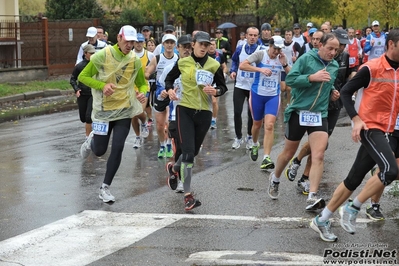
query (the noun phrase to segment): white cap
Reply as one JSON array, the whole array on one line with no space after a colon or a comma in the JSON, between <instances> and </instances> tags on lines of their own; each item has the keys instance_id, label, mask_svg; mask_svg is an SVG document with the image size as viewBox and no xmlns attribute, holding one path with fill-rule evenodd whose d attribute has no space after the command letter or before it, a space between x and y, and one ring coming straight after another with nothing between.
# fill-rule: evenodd
<instances>
[{"instance_id":1,"label":"white cap","mask_svg":"<svg viewBox=\"0 0 399 266\"><path fill-rule=\"evenodd\" d=\"M162 43L163 43L168 40L172 40L176 43L177 43L177 39L176 39L175 35L171 34L165 34L162 38Z\"/></svg>"},{"instance_id":2,"label":"white cap","mask_svg":"<svg viewBox=\"0 0 399 266\"><path fill-rule=\"evenodd\" d=\"M309 22L308 24L307 22L307 27L313 27L313 23Z\"/></svg>"},{"instance_id":3,"label":"white cap","mask_svg":"<svg viewBox=\"0 0 399 266\"><path fill-rule=\"evenodd\" d=\"M119 34L127 41L138 41L137 36L137 32L135 28L129 25L125 25L120 29Z\"/></svg>"},{"instance_id":4,"label":"white cap","mask_svg":"<svg viewBox=\"0 0 399 266\"><path fill-rule=\"evenodd\" d=\"M375 25L379 26L379 22L376 20L372 22L372 26L376 26Z\"/></svg>"},{"instance_id":5,"label":"white cap","mask_svg":"<svg viewBox=\"0 0 399 266\"><path fill-rule=\"evenodd\" d=\"M91 38L97 35L97 29L94 27L89 27L86 34L86 37L90 37Z\"/></svg>"},{"instance_id":6,"label":"white cap","mask_svg":"<svg viewBox=\"0 0 399 266\"><path fill-rule=\"evenodd\" d=\"M284 46L284 39L280 36L272 36L273 40L274 38L274 44L273 42L274 47L279 48L284 48L285 44Z\"/></svg>"}]
</instances>

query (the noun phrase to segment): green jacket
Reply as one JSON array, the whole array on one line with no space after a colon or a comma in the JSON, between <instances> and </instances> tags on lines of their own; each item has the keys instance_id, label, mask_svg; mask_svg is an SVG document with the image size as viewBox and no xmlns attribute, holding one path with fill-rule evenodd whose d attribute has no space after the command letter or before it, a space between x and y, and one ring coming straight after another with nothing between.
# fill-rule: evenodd
<instances>
[{"instance_id":1,"label":"green jacket","mask_svg":"<svg viewBox=\"0 0 399 266\"><path fill-rule=\"evenodd\" d=\"M286 109L284 115L284 122L288 122L292 112L296 111L299 115L299 111L304 110L309 110L315 112L322 112L322 118L327 117L328 111L328 106L331 92L334 88L334 82L337 76L339 67L338 63L334 60L330 61L326 67L318 55L318 49L313 49L306 53L297 60L286 77L286 85L292 87L290 103ZM325 68L330 73L331 79L329 82L309 82L308 77L316 72Z\"/></svg>"}]
</instances>

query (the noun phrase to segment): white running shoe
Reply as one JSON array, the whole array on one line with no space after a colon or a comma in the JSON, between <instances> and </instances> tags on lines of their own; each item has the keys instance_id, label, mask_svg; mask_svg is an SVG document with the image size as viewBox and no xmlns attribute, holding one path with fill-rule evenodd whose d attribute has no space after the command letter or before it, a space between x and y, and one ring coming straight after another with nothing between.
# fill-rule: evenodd
<instances>
[{"instance_id":1,"label":"white running shoe","mask_svg":"<svg viewBox=\"0 0 399 266\"><path fill-rule=\"evenodd\" d=\"M136 149L141 147L141 137L139 136L137 137L136 137L134 141L133 148L134 148Z\"/></svg>"},{"instance_id":2,"label":"white running shoe","mask_svg":"<svg viewBox=\"0 0 399 266\"><path fill-rule=\"evenodd\" d=\"M232 149L236 149L240 148L240 145L244 143L244 141L241 137L241 139L235 138L233 143L232 145Z\"/></svg>"},{"instance_id":3,"label":"white running shoe","mask_svg":"<svg viewBox=\"0 0 399 266\"><path fill-rule=\"evenodd\" d=\"M103 200L103 202L112 202L110 201L114 202L115 201L115 197L110 193L109 186L105 186L100 188L99 198Z\"/></svg>"},{"instance_id":4,"label":"white running shoe","mask_svg":"<svg viewBox=\"0 0 399 266\"><path fill-rule=\"evenodd\" d=\"M147 124L147 123L143 124L141 126L141 137L146 138L149 136L149 130Z\"/></svg>"},{"instance_id":5,"label":"white running shoe","mask_svg":"<svg viewBox=\"0 0 399 266\"><path fill-rule=\"evenodd\" d=\"M94 132L92 131L89 135L85 141L81 146L80 150L80 154L83 159L85 159L90 155L91 151L91 142L93 138Z\"/></svg>"}]
</instances>

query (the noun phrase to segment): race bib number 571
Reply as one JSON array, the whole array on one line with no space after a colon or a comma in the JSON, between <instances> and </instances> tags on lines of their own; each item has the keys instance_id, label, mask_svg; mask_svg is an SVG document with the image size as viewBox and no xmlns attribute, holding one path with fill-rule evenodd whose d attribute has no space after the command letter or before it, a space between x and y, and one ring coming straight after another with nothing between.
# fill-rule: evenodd
<instances>
[{"instance_id":1,"label":"race bib number 571","mask_svg":"<svg viewBox=\"0 0 399 266\"><path fill-rule=\"evenodd\" d=\"M322 121L321 112L320 112L301 111L300 110L299 119L300 119L299 124L302 126L320 126L322 125Z\"/></svg>"}]
</instances>

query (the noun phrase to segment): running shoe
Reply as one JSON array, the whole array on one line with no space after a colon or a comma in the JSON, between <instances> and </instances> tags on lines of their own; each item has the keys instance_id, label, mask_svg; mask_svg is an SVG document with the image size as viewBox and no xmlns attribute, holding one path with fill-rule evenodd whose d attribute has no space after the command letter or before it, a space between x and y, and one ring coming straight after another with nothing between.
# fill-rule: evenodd
<instances>
[{"instance_id":1,"label":"running shoe","mask_svg":"<svg viewBox=\"0 0 399 266\"><path fill-rule=\"evenodd\" d=\"M300 165L301 164L296 163L294 159L297 157L295 157L290 160L289 165L285 172L285 175L289 181L294 181L296 177L298 169L299 169Z\"/></svg>"},{"instance_id":2,"label":"running shoe","mask_svg":"<svg viewBox=\"0 0 399 266\"><path fill-rule=\"evenodd\" d=\"M372 205L366 208L366 214L370 219L375 220L384 220L385 218L383 214L381 213L380 204L372 204Z\"/></svg>"},{"instance_id":3,"label":"running shoe","mask_svg":"<svg viewBox=\"0 0 399 266\"><path fill-rule=\"evenodd\" d=\"M244 143L244 141L241 137L241 139L235 138L233 143L232 145L232 149L236 149L240 148L240 145Z\"/></svg>"},{"instance_id":4,"label":"running shoe","mask_svg":"<svg viewBox=\"0 0 399 266\"><path fill-rule=\"evenodd\" d=\"M85 159L90 155L91 151L91 143L93 138L94 132L92 131L89 135L85 141L81 146L80 150L80 154L83 159Z\"/></svg>"},{"instance_id":5,"label":"running shoe","mask_svg":"<svg viewBox=\"0 0 399 266\"><path fill-rule=\"evenodd\" d=\"M279 183L272 181L272 176L276 175L274 173L273 171L270 175L269 180L268 195L273 199L277 199L279 195Z\"/></svg>"},{"instance_id":6,"label":"running shoe","mask_svg":"<svg viewBox=\"0 0 399 266\"><path fill-rule=\"evenodd\" d=\"M172 158L174 154L173 151L172 146L171 144L167 144L166 150L165 154L166 158Z\"/></svg>"},{"instance_id":7,"label":"running shoe","mask_svg":"<svg viewBox=\"0 0 399 266\"><path fill-rule=\"evenodd\" d=\"M331 232L331 222L328 220L324 222L320 222L319 220L319 216L317 216L311 221L310 226L315 232L319 233L321 239L328 242L334 242L338 239L336 235Z\"/></svg>"},{"instance_id":8,"label":"running shoe","mask_svg":"<svg viewBox=\"0 0 399 266\"><path fill-rule=\"evenodd\" d=\"M251 161L256 161L258 157L259 145L260 147L259 142L256 146L255 143L252 147L252 149L250 149L250 158L253 160Z\"/></svg>"},{"instance_id":9,"label":"running shoe","mask_svg":"<svg viewBox=\"0 0 399 266\"><path fill-rule=\"evenodd\" d=\"M105 186L100 188L99 198L104 202L108 203L106 202L114 202L115 200L115 198L110 192L109 186Z\"/></svg>"},{"instance_id":10,"label":"running shoe","mask_svg":"<svg viewBox=\"0 0 399 266\"><path fill-rule=\"evenodd\" d=\"M164 145L163 147L162 145L158 153L157 157L161 159L164 158L165 158L166 154Z\"/></svg>"},{"instance_id":11,"label":"running shoe","mask_svg":"<svg viewBox=\"0 0 399 266\"><path fill-rule=\"evenodd\" d=\"M147 123L143 124L141 126L141 137L146 138L149 136L149 130L147 126Z\"/></svg>"},{"instance_id":12,"label":"running shoe","mask_svg":"<svg viewBox=\"0 0 399 266\"><path fill-rule=\"evenodd\" d=\"M352 203L348 203L343 206L340 207L339 211L340 217L341 215L340 221L341 227L346 231L351 234L354 234L356 231L356 220L359 210L355 209L352 205Z\"/></svg>"},{"instance_id":13,"label":"running shoe","mask_svg":"<svg viewBox=\"0 0 399 266\"><path fill-rule=\"evenodd\" d=\"M306 195L310 194L309 193L310 184L308 179L304 179L302 178L298 180L297 185L297 190L303 194Z\"/></svg>"},{"instance_id":14,"label":"running shoe","mask_svg":"<svg viewBox=\"0 0 399 266\"><path fill-rule=\"evenodd\" d=\"M210 129L211 128L212 129L216 129L217 128L216 124L216 120L212 120L211 123Z\"/></svg>"},{"instance_id":15,"label":"running shoe","mask_svg":"<svg viewBox=\"0 0 399 266\"><path fill-rule=\"evenodd\" d=\"M188 211L193 209L194 208L201 206L201 202L198 200L197 200L194 198L192 193L189 193L184 196L185 211Z\"/></svg>"},{"instance_id":16,"label":"running shoe","mask_svg":"<svg viewBox=\"0 0 399 266\"><path fill-rule=\"evenodd\" d=\"M253 136L247 136L246 139L246 148L247 150L251 150L254 144L252 137Z\"/></svg>"},{"instance_id":17,"label":"running shoe","mask_svg":"<svg viewBox=\"0 0 399 266\"><path fill-rule=\"evenodd\" d=\"M133 148L137 149L141 147L141 137L139 136L137 137L136 137L134 141Z\"/></svg>"},{"instance_id":18,"label":"running shoe","mask_svg":"<svg viewBox=\"0 0 399 266\"><path fill-rule=\"evenodd\" d=\"M173 163L169 162L166 165L166 170L168 173L167 181L167 185L173 190L176 190L178 183L178 178L179 180L178 173L174 172L173 171Z\"/></svg>"},{"instance_id":19,"label":"running shoe","mask_svg":"<svg viewBox=\"0 0 399 266\"><path fill-rule=\"evenodd\" d=\"M274 169L275 166L273 161L272 161L270 157L265 157L267 158L264 158L261 164L260 169L263 170Z\"/></svg>"},{"instance_id":20,"label":"running shoe","mask_svg":"<svg viewBox=\"0 0 399 266\"><path fill-rule=\"evenodd\" d=\"M179 178L178 182L177 187L175 191L177 193L184 193L184 190L183 183Z\"/></svg>"},{"instance_id":21,"label":"running shoe","mask_svg":"<svg viewBox=\"0 0 399 266\"><path fill-rule=\"evenodd\" d=\"M326 206L325 201L323 198L318 197L316 193L314 193L311 197L307 199L306 203L307 205L305 209L308 211L313 211L324 208Z\"/></svg>"}]
</instances>

